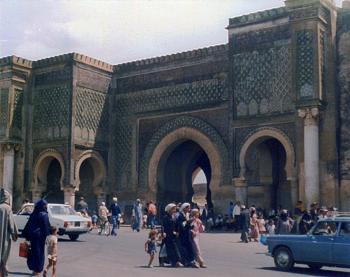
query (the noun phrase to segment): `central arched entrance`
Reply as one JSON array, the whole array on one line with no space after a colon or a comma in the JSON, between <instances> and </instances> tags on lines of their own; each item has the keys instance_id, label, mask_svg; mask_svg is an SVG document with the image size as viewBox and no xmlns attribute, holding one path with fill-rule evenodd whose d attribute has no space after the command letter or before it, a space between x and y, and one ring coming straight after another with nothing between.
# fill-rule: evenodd
<instances>
[{"instance_id":1,"label":"central arched entrance","mask_svg":"<svg viewBox=\"0 0 350 277\"><path fill-rule=\"evenodd\" d=\"M181 140L171 144L163 154L160 160L157 171L157 182L158 186L157 193L157 202L165 205L170 202L192 202L194 199L193 174L201 167L206 179L205 200L210 207L212 203L210 185L212 173L211 165L207 154L199 144L192 140Z\"/></svg>"}]
</instances>

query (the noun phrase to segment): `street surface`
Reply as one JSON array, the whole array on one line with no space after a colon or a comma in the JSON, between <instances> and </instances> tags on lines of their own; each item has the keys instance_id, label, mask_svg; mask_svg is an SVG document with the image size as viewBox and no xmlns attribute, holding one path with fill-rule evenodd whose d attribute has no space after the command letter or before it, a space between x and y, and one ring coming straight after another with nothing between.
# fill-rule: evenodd
<instances>
[{"instance_id":1,"label":"street surface","mask_svg":"<svg viewBox=\"0 0 350 277\"><path fill-rule=\"evenodd\" d=\"M145 268L148 261L148 255L143 251L148 232L133 233L129 227L122 227L119 231L118 237L97 236L97 231L81 236L79 241L71 242L65 237L59 240L58 247L58 277L87 276L107 277L112 276L175 276L179 277L188 276L194 277L213 276L223 277L228 276L274 277L287 276L321 276L350 277L350 269L325 268L317 272L313 272L305 266L299 265L290 273L278 272L274 267L273 259L265 255L266 247L258 243L253 243L244 244L239 242L239 234L223 233L206 233L202 235L201 240L202 253L208 267L204 269L180 268L158 268L158 258L154 264L155 268ZM26 265L26 260L18 256L19 242L15 242L13 247L9 264L10 276L26 276L30 275Z\"/></svg>"}]
</instances>

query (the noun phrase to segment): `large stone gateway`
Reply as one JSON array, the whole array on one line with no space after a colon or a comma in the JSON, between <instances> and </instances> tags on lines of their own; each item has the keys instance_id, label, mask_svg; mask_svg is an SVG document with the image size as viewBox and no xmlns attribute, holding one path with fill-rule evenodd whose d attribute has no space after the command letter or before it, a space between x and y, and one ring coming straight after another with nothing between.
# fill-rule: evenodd
<instances>
[{"instance_id":1,"label":"large stone gateway","mask_svg":"<svg viewBox=\"0 0 350 277\"><path fill-rule=\"evenodd\" d=\"M332 0L287 0L284 7L231 18L227 27L229 40L227 44L112 66L104 62L75 53L34 61L13 56L0 59L0 183L14 193L16 205L26 196L34 200L44 196L50 201L74 203L78 197L84 196L91 207L116 195L124 206L128 206L137 198L156 201L161 206L170 201L192 201L198 191L216 211L225 211L229 201L237 200L267 209L282 206L291 209L299 198L309 204L315 201L350 211L350 138L349 134L350 72L350 4L345 0L342 8L337 8ZM199 189L193 185L194 176L200 171L205 175L206 183Z\"/></svg>"}]
</instances>

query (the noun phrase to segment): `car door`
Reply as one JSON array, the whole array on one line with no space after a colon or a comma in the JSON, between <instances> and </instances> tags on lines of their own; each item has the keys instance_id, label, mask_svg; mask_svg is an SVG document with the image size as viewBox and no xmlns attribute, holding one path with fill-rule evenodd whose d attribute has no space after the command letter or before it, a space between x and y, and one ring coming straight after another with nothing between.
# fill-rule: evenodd
<instances>
[{"instance_id":1,"label":"car door","mask_svg":"<svg viewBox=\"0 0 350 277\"><path fill-rule=\"evenodd\" d=\"M332 248L337 228L337 223L333 221L319 221L315 227L309 235L301 249L301 261L305 262L316 263L331 263L332 259Z\"/></svg>"},{"instance_id":2,"label":"car door","mask_svg":"<svg viewBox=\"0 0 350 277\"><path fill-rule=\"evenodd\" d=\"M333 244L333 248L332 255L333 255L332 262L335 264L341 265L350 266L350 222L342 222L340 226L339 233L335 236Z\"/></svg>"},{"instance_id":3,"label":"car door","mask_svg":"<svg viewBox=\"0 0 350 277\"><path fill-rule=\"evenodd\" d=\"M29 219L31 213L33 209L33 205L31 204L27 204L29 205L24 206L14 217L17 227L20 233L22 232Z\"/></svg>"}]
</instances>

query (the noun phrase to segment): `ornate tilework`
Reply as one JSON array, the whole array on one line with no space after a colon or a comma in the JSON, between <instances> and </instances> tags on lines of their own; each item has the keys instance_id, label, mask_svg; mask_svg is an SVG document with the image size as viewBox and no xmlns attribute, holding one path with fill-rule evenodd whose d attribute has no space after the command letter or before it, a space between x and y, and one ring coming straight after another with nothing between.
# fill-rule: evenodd
<instances>
[{"instance_id":1,"label":"ornate tilework","mask_svg":"<svg viewBox=\"0 0 350 277\"><path fill-rule=\"evenodd\" d=\"M116 148L115 151L115 161L116 167L119 173L117 176L119 185L120 183L123 187L130 177L131 169L131 165L132 149L131 151L132 143L132 125L129 123L127 118L118 118L116 124L115 134L113 137L113 143ZM120 180L121 176L126 176L126 180Z\"/></svg>"},{"instance_id":2,"label":"ornate tilework","mask_svg":"<svg viewBox=\"0 0 350 277\"><path fill-rule=\"evenodd\" d=\"M294 105L292 97L291 86L292 81L291 78L291 52L290 45L288 44L272 48L259 50L237 54L233 56L234 95L234 99L236 107L236 115L239 117L252 116L265 114L290 112L294 109Z\"/></svg>"},{"instance_id":3,"label":"ornate tilework","mask_svg":"<svg viewBox=\"0 0 350 277\"><path fill-rule=\"evenodd\" d=\"M5 135L6 133L8 121L8 116L9 112L8 109L8 105L9 89L5 88L7 89L0 89L0 135Z\"/></svg>"},{"instance_id":4,"label":"ornate tilework","mask_svg":"<svg viewBox=\"0 0 350 277\"><path fill-rule=\"evenodd\" d=\"M68 130L70 119L70 107L71 109L70 89L68 85L65 85L57 87L51 87L43 89L37 89L34 93L34 103L33 120L34 138L50 139L60 137L66 137L68 134Z\"/></svg>"},{"instance_id":5,"label":"ornate tilework","mask_svg":"<svg viewBox=\"0 0 350 277\"><path fill-rule=\"evenodd\" d=\"M75 123L77 127L90 129L95 132L99 129L108 130L108 112L107 95L87 88L78 87L76 91L76 99L77 97L76 106L76 119Z\"/></svg>"},{"instance_id":6,"label":"ornate tilework","mask_svg":"<svg viewBox=\"0 0 350 277\"><path fill-rule=\"evenodd\" d=\"M298 31L296 34L297 45L296 50L297 77L297 91L300 98L311 98L315 95L314 82L314 67L313 63L314 59L314 48L313 44L314 40L314 33L310 30L304 30L302 31Z\"/></svg>"},{"instance_id":7,"label":"ornate tilework","mask_svg":"<svg viewBox=\"0 0 350 277\"><path fill-rule=\"evenodd\" d=\"M22 117L23 97L23 91L18 89L16 89L15 92L13 106L13 111L11 127L11 136L13 137L20 138L21 136L22 122Z\"/></svg>"},{"instance_id":8,"label":"ornate tilework","mask_svg":"<svg viewBox=\"0 0 350 277\"><path fill-rule=\"evenodd\" d=\"M117 95L116 108L118 113L126 114L131 113L140 113L148 111L154 111L158 110L188 106L192 108L196 106L211 104L226 101L228 97L225 80L213 79L203 80L190 83L187 83L159 88L145 90L131 93L127 95Z\"/></svg>"}]
</instances>

